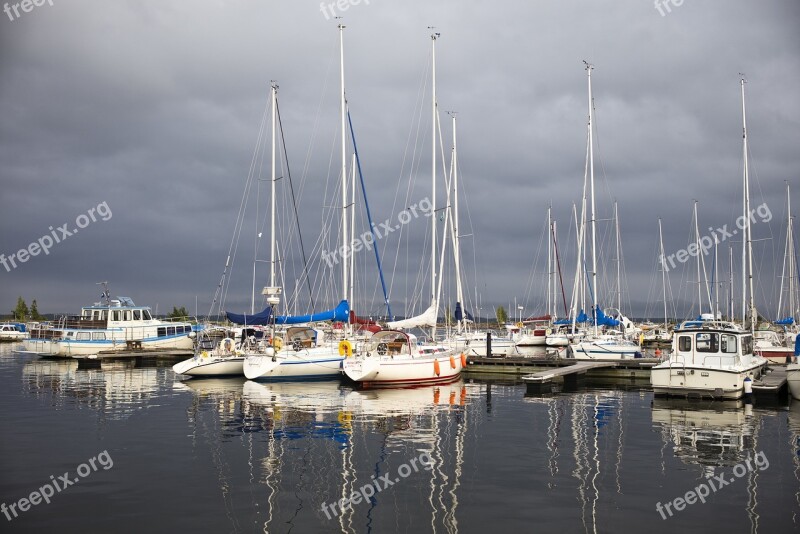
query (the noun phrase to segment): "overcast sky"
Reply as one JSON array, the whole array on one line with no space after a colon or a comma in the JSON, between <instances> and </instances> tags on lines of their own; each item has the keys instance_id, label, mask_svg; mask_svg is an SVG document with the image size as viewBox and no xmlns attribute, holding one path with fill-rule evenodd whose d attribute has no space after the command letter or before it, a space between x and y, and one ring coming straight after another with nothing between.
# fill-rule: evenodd
<instances>
[{"instance_id":1,"label":"overcast sky","mask_svg":"<svg viewBox=\"0 0 800 534\"><path fill-rule=\"evenodd\" d=\"M596 116L595 154L601 305L614 306L613 200L618 200L624 258L623 310L636 316L661 314L661 280L657 262L658 218L662 218L667 256L685 248L692 238L692 202L699 200L701 234L734 223L742 211L742 125L739 73L746 73L752 207L766 204L753 227L757 301L761 314L775 318L786 228L786 182L793 186L793 211L800 205L800 4L796 0L734 1L664 0L659 8L650 0L504 1L356 0L322 8L318 1L193 0L81 1L53 0L30 10L0 14L0 177L0 249L8 267L0 266L0 305L11 311L18 296L38 301L41 313L72 312L98 299L97 281L109 280L113 295L124 295L163 312L177 305L207 313L224 268L272 80L279 82L281 118L317 308L335 305L341 293L338 267L328 268L319 256L336 242L339 195L338 41L337 14L345 18L346 91L374 221L396 221L401 209L430 196L430 26L436 27L437 90L446 152L453 138L446 110L458 111L462 251L467 294L479 301L484 317L497 305L523 305L525 315L544 311L546 209L550 205L558 222L563 278L569 300L575 269L575 233L571 203L581 203L586 148L587 88L583 59L592 63ZM428 218L420 217L379 242L395 315L426 308L429 289ZM260 219L269 200L264 181L251 190L226 302L230 311L249 312L256 227L260 231L256 287L266 285L269 226L255 222L257 187ZM287 293L294 294L300 255L288 204L288 172L280 169L280 240ZM359 253L355 309L364 315L383 312L373 255ZM677 262L669 275L677 316L697 312L695 264ZM13 267L8 258L64 225L79 231ZM741 277L741 244L735 235L720 244L721 280L727 280L729 245L733 243L736 276ZM363 202L359 200L358 231L364 232ZM439 181L437 207L443 206L444 182ZM445 270L447 292L452 290L452 267ZM259 177L270 176L267 159ZM713 253L705 258L710 277ZM299 308L309 299L304 288Z\"/></svg>"}]
</instances>

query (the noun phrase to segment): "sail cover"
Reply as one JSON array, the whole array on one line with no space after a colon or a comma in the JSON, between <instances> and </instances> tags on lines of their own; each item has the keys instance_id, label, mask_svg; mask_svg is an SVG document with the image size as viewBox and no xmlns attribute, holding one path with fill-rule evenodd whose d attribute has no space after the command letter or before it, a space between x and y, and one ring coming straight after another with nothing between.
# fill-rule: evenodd
<instances>
[{"instance_id":1,"label":"sail cover","mask_svg":"<svg viewBox=\"0 0 800 534\"><path fill-rule=\"evenodd\" d=\"M461 321L463 318L461 303L457 301L456 303L454 315L456 321ZM466 310L465 314L468 321L474 322L473 316Z\"/></svg>"},{"instance_id":2,"label":"sail cover","mask_svg":"<svg viewBox=\"0 0 800 534\"><path fill-rule=\"evenodd\" d=\"M420 315L406 319L387 323L390 329L408 329L418 327L431 327L436 326L437 320L437 310L438 306L434 303Z\"/></svg>"},{"instance_id":3,"label":"sail cover","mask_svg":"<svg viewBox=\"0 0 800 534\"><path fill-rule=\"evenodd\" d=\"M320 321L347 321L350 313L349 304L346 300L342 300L335 309L313 314L298 316L275 316L274 323L284 325L299 324ZM264 326L272 324L271 315L271 308L267 307L261 312L251 315L226 312L227 319L236 324L256 326Z\"/></svg>"}]
</instances>

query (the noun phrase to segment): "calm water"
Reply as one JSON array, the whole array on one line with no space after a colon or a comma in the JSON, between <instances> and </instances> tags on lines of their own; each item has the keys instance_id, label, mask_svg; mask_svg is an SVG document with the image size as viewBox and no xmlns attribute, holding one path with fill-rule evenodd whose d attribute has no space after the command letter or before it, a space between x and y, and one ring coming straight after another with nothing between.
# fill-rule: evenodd
<instances>
[{"instance_id":1,"label":"calm water","mask_svg":"<svg viewBox=\"0 0 800 534\"><path fill-rule=\"evenodd\" d=\"M356 391L341 383L256 384L242 379L177 381L168 364L138 368L129 361L85 368L76 361L53 361L12 354L9 345L0 346L0 502L16 503L17 518L0 515L1 532L445 532L449 533L514 532L752 532L775 533L800 531L800 404L747 407L735 404L708 404L655 401L646 389L595 388L536 398L525 397L525 388L508 380L470 379L446 386L404 390ZM712 474L734 482L662 520L655 504L670 502L703 483ZM17 501L66 474L79 481L23 512ZM331 504L360 490L356 503L332 510Z\"/></svg>"}]
</instances>

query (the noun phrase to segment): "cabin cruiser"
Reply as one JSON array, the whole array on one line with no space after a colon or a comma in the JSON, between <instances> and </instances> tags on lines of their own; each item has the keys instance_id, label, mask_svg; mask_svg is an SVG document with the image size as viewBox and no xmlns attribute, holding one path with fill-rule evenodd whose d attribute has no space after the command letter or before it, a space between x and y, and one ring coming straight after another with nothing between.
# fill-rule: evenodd
<instances>
[{"instance_id":1,"label":"cabin cruiser","mask_svg":"<svg viewBox=\"0 0 800 534\"><path fill-rule=\"evenodd\" d=\"M0 341L20 341L28 337L28 333L26 332L25 325L17 323L4 323L0 325Z\"/></svg>"}]
</instances>

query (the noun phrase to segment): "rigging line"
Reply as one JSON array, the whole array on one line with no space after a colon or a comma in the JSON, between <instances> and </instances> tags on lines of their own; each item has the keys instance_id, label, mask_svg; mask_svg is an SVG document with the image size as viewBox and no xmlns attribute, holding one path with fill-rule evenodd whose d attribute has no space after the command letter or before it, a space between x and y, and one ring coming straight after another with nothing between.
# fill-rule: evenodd
<instances>
[{"instance_id":1,"label":"rigging line","mask_svg":"<svg viewBox=\"0 0 800 534\"><path fill-rule=\"evenodd\" d=\"M281 137L281 141L284 154L284 159L286 167L292 201L292 206L294 211L296 224L303 261L303 270L302 274L306 281L310 299L311 309L314 309L314 303L308 270L308 263L303 241L298 212L292 177L290 169L284 134L279 106L276 98L276 109Z\"/></svg>"},{"instance_id":2,"label":"rigging line","mask_svg":"<svg viewBox=\"0 0 800 534\"><path fill-rule=\"evenodd\" d=\"M373 247L379 272L379 275L384 297L384 301L387 308L388 317L392 317L390 304L388 296L380 257L378 240L375 238L374 227L367 197L365 184L359 154L357 147L355 135L350 113L348 108L347 115L359 177L370 231L373 236Z\"/></svg>"}]
</instances>

